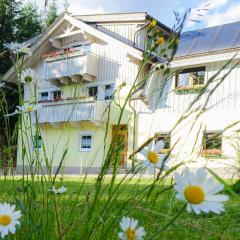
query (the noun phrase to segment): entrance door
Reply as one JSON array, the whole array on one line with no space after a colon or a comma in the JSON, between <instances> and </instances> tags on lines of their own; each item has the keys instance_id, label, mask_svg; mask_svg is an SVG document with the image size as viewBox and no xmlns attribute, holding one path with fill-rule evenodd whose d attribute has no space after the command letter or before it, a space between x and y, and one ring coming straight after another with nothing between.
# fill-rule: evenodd
<instances>
[{"instance_id":1,"label":"entrance door","mask_svg":"<svg viewBox=\"0 0 240 240\"><path fill-rule=\"evenodd\" d=\"M125 166L127 158L128 144L128 130L127 125L120 125L117 131L117 126L113 126L112 135L113 137L116 133L116 135L114 143L114 148L116 152L115 151L114 157L120 157L120 165ZM113 160L114 162L114 159Z\"/></svg>"}]
</instances>

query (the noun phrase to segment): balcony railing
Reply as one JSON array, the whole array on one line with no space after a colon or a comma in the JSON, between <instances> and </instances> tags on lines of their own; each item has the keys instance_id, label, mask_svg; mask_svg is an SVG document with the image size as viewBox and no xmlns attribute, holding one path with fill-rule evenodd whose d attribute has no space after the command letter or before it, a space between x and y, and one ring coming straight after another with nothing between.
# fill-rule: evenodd
<instances>
[{"instance_id":1,"label":"balcony railing","mask_svg":"<svg viewBox=\"0 0 240 240\"><path fill-rule=\"evenodd\" d=\"M67 84L73 82L77 82L83 80L88 81L92 81L96 78L97 70L98 56L94 55L89 52L83 52L76 54L76 53L63 56L57 56L54 58L46 59L44 60L43 75L44 79L59 84Z\"/></svg>"},{"instance_id":2,"label":"balcony railing","mask_svg":"<svg viewBox=\"0 0 240 240\"><path fill-rule=\"evenodd\" d=\"M37 110L37 122L42 124L43 123L49 123L51 124L65 122L69 122L92 121L103 122L107 121L107 111L108 103L104 101L94 100L90 101L68 100L63 100L61 101L44 103L41 108ZM36 120L34 116L34 121L36 124Z\"/></svg>"}]
</instances>

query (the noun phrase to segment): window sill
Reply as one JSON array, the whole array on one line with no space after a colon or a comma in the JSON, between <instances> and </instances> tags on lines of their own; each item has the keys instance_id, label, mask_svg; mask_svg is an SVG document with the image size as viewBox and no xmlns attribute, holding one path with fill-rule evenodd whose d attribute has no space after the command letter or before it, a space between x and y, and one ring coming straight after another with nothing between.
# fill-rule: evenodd
<instances>
[{"instance_id":1,"label":"window sill","mask_svg":"<svg viewBox=\"0 0 240 240\"><path fill-rule=\"evenodd\" d=\"M91 152L93 150L91 149L79 149L78 152Z\"/></svg>"},{"instance_id":2,"label":"window sill","mask_svg":"<svg viewBox=\"0 0 240 240\"><path fill-rule=\"evenodd\" d=\"M221 149L208 149L206 150L202 150L201 155L204 157L211 157L209 158L213 157L214 158L219 157L219 158L221 157L223 152L222 151Z\"/></svg>"},{"instance_id":3,"label":"window sill","mask_svg":"<svg viewBox=\"0 0 240 240\"><path fill-rule=\"evenodd\" d=\"M184 86L175 88L174 90L176 94L186 94L193 93L197 93L201 91L205 88L205 85L195 85L193 86Z\"/></svg>"}]
</instances>

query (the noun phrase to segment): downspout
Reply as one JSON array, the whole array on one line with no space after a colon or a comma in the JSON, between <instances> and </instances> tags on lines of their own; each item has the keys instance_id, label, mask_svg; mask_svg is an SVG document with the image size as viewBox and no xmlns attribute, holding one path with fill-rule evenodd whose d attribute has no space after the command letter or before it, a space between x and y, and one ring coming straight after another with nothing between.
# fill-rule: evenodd
<instances>
[{"instance_id":1,"label":"downspout","mask_svg":"<svg viewBox=\"0 0 240 240\"><path fill-rule=\"evenodd\" d=\"M142 27L135 32L134 34L134 38L133 47L139 48L137 47L136 46L136 34L146 27L150 24L150 23L149 19L145 25L142 26L144 27Z\"/></svg>"},{"instance_id":2,"label":"downspout","mask_svg":"<svg viewBox=\"0 0 240 240\"><path fill-rule=\"evenodd\" d=\"M136 132L136 116L137 114L135 108L131 105L131 101L136 99L130 99L129 103L129 107L133 110L133 143L132 145L133 153L135 152L135 148ZM132 161L132 171L134 168L134 161ZM134 158L134 155L133 156Z\"/></svg>"}]
</instances>

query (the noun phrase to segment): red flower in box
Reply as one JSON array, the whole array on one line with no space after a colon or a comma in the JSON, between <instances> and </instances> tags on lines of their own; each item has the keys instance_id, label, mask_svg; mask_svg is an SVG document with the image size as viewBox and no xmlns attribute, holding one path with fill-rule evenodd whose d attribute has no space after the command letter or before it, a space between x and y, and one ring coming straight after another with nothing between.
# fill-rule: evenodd
<instances>
[{"instance_id":1,"label":"red flower in box","mask_svg":"<svg viewBox=\"0 0 240 240\"><path fill-rule=\"evenodd\" d=\"M222 154L222 150L220 149L204 149L203 151L202 149L202 154L203 156L214 155L221 155Z\"/></svg>"}]
</instances>

